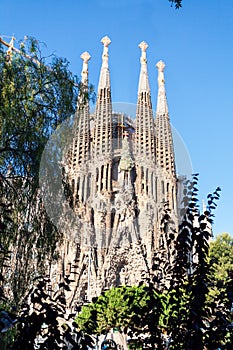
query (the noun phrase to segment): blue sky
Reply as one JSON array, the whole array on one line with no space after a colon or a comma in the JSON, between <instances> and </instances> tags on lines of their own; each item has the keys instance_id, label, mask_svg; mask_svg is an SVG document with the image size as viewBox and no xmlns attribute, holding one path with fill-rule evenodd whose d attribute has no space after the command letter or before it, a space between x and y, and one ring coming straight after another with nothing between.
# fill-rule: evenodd
<instances>
[{"instance_id":1,"label":"blue sky","mask_svg":"<svg viewBox=\"0 0 233 350\"><path fill-rule=\"evenodd\" d=\"M46 53L54 53L68 59L72 71L80 75L82 62L79 57L83 51L89 51L92 57L89 67L90 82L97 87L101 61L102 45L100 41L103 36L107 35L113 40L109 48L112 97L114 102L136 103L139 71L139 62L140 52L138 45L143 39L150 45L147 51L149 75L153 107L156 108L157 80L157 73L155 65L160 58L166 62L165 74L167 95L171 121L173 125L182 137L190 155L194 172L200 174L200 200L219 186L223 189L216 213L214 233L229 232L233 234L232 200L233 196L232 174L233 164L233 0L183 0L183 8L179 10L172 8L167 0L65 0L42 0L38 1L28 0L0 0L0 35L14 35L19 40L26 35L34 36L47 44Z\"/></svg>"}]
</instances>

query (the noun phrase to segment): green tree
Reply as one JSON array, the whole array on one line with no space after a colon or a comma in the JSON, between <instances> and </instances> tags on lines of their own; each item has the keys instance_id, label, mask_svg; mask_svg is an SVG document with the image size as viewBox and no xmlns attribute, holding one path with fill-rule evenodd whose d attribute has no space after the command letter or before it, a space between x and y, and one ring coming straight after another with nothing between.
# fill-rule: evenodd
<instances>
[{"instance_id":1,"label":"green tree","mask_svg":"<svg viewBox=\"0 0 233 350\"><path fill-rule=\"evenodd\" d=\"M150 325L153 329L152 333L156 333L155 331L159 324L159 316L161 313L162 304L160 298L162 296L145 286L141 285L142 286L123 286L109 289L101 295L92 303L83 307L75 320L80 330L81 330L89 334L106 334L112 329L116 329L122 334L128 334L132 336L138 335L137 336L140 341L140 336L150 331ZM156 336L153 341L159 342ZM127 341L123 338L125 343ZM150 342L151 338L147 341Z\"/></svg>"},{"instance_id":2,"label":"green tree","mask_svg":"<svg viewBox=\"0 0 233 350\"><path fill-rule=\"evenodd\" d=\"M224 233L217 235L217 236L210 244L209 255L211 262L212 266L212 270L213 276L216 282L225 283L223 282L227 280L229 273L229 272L233 271L233 237L228 233Z\"/></svg>"},{"instance_id":3,"label":"green tree","mask_svg":"<svg viewBox=\"0 0 233 350\"><path fill-rule=\"evenodd\" d=\"M81 330L88 332L92 332L95 334L107 333L110 329L115 328L122 332L132 325L132 321L137 314L140 314L141 309L147 305L148 296L143 287L129 286L122 286L115 288L111 288L98 297L97 300L90 304L82 307L82 312L78 314L76 321Z\"/></svg>"},{"instance_id":4,"label":"green tree","mask_svg":"<svg viewBox=\"0 0 233 350\"><path fill-rule=\"evenodd\" d=\"M5 277L5 284L8 284L8 299L17 304L22 300L24 295L31 286L33 278L43 273L45 266L51 262L57 255L55 251L58 240L62 240L62 236L51 223L45 212L38 188L38 178L41 155L47 141L57 126L73 114L76 108L77 96L82 90L77 78L71 73L67 60L54 56L42 57L42 49L37 40L33 38L26 38L21 43L18 51L7 51L0 44L0 180L0 243L6 251L10 250L11 260L8 266L0 262L0 270ZM84 95L86 99L89 95L85 91Z\"/></svg>"},{"instance_id":5,"label":"green tree","mask_svg":"<svg viewBox=\"0 0 233 350\"><path fill-rule=\"evenodd\" d=\"M233 239L229 233L223 233L218 235L210 244L209 252L210 266L211 264L210 274L210 281L211 281L209 294L211 298L215 299L222 295L222 297L225 293L225 298L227 298L226 291L227 286L231 279L233 271Z\"/></svg>"},{"instance_id":6,"label":"green tree","mask_svg":"<svg viewBox=\"0 0 233 350\"><path fill-rule=\"evenodd\" d=\"M215 238L210 244L209 253L209 259L210 267L209 274L208 293L207 306L211 310L211 314L208 320L209 324L207 338L209 346L215 346L224 347L224 349L231 349L233 339L232 332L232 325L233 319L232 315L233 297L233 239L229 233L222 233Z\"/></svg>"}]
</instances>

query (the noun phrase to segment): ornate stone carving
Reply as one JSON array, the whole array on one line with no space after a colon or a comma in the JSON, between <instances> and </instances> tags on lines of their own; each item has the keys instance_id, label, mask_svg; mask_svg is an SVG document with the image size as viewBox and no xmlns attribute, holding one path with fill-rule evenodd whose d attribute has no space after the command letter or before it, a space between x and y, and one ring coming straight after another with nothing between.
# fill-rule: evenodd
<instances>
[{"instance_id":1,"label":"ornate stone carving","mask_svg":"<svg viewBox=\"0 0 233 350\"><path fill-rule=\"evenodd\" d=\"M141 48L141 56L140 61L142 65L146 65L147 60L146 59L146 51L148 47L148 44L144 41L143 41L139 44L139 48Z\"/></svg>"},{"instance_id":2,"label":"ornate stone carving","mask_svg":"<svg viewBox=\"0 0 233 350\"><path fill-rule=\"evenodd\" d=\"M140 47L142 51L146 51L147 47L148 49L148 44L144 41L142 41L139 45L139 49Z\"/></svg>"},{"instance_id":3,"label":"ornate stone carving","mask_svg":"<svg viewBox=\"0 0 233 350\"><path fill-rule=\"evenodd\" d=\"M88 61L89 61L91 57L89 53L87 51L83 52L80 56L80 58L85 62L83 63L88 63Z\"/></svg>"},{"instance_id":4,"label":"ornate stone carving","mask_svg":"<svg viewBox=\"0 0 233 350\"><path fill-rule=\"evenodd\" d=\"M165 67L165 63L161 60L156 64L156 68L157 67L159 72L163 72Z\"/></svg>"},{"instance_id":5,"label":"ornate stone carving","mask_svg":"<svg viewBox=\"0 0 233 350\"><path fill-rule=\"evenodd\" d=\"M111 41L109 37L108 36L104 36L106 37L103 37L101 41L104 46L104 47L108 47L110 45Z\"/></svg>"}]
</instances>

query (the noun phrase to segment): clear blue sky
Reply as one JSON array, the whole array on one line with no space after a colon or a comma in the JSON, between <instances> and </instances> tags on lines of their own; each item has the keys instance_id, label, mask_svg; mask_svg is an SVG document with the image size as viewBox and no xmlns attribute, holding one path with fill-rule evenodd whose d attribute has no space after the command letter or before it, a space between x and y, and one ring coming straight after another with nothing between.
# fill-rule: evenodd
<instances>
[{"instance_id":1,"label":"clear blue sky","mask_svg":"<svg viewBox=\"0 0 233 350\"><path fill-rule=\"evenodd\" d=\"M200 173L200 200L219 185L222 189L222 195L216 213L214 233L229 232L233 235L233 213L232 209L233 193L233 67L233 0L183 0L183 9L177 10L171 8L168 0L55 0L20 0L0 0L0 35L14 35L18 40L29 34L47 44L46 53L55 53L68 59L72 71L80 75L81 65L80 54L84 51L89 51L92 57L89 69L91 83L97 87L101 60L102 45L100 41L103 36L108 35L112 41L110 48L110 67L113 102L136 103L139 68L140 51L137 45L144 39L149 45L148 52L148 65L153 107L155 108L157 89L157 73L155 67L156 62L161 59L166 63L165 77L171 122L181 135L189 151L194 171Z\"/></svg>"}]
</instances>

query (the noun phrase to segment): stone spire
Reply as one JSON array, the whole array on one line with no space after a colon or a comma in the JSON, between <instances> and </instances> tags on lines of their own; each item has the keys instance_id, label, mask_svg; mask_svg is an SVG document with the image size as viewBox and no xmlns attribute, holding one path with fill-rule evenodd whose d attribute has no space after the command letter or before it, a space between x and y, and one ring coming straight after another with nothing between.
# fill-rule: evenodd
<instances>
[{"instance_id":1,"label":"stone spire","mask_svg":"<svg viewBox=\"0 0 233 350\"><path fill-rule=\"evenodd\" d=\"M144 41L139 44L139 46L141 49L141 59L140 57L141 67L139 80L138 91L138 95L136 117L136 133L135 152L137 156L149 159L155 162L155 136L153 115L150 90L148 78L147 67L146 50L148 46Z\"/></svg>"},{"instance_id":2,"label":"stone spire","mask_svg":"<svg viewBox=\"0 0 233 350\"><path fill-rule=\"evenodd\" d=\"M108 51L108 46L110 45L111 41L109 38L110 37L105 36L101 41L103 45L102 64L100 75L99 85L98 88L99 90L107 87L110 88L110 77L108 65L108 56L109 58Z\"/></svg>"},{"instance_id":3,"label":"stone spire","mask_svg":"<svg viewBox=\"0 0 233 350\"><path fill-rule=\"evenodd\" d=\"M177 175L176 174L175 167L175 162L173 141L171 128L168 110L165 87L164 72L165 65L163 61L159 61L156 66L158 70L158 95L157 104L155 125L156 131L156 158L158 166L163 169L169 174L173 176Z\"/></svg>"},{"instance_id":4,"label":"stone spire","mask_svg":"<svg viewBox=\"0 0 233 350\"><path fill-rule=\"evenodd\" d=\"M160 60L156 65L156 66L158 70L158 92L157 107L156 114L167 114L168 116L168 107L167 103L165 87L164 70L165 66L164 62Z\"/></svg>"},{"instance_id":5,"label":"stone spire","mask_svg":"<svg viewBox=\"0 0 233 350\"><path fill-rule=\"evenodd\" d=\"M85 162L89 159L90 153L90 120L89 103L87 95L88 89L88 62L91 57L88 52L84 52L80 57L83 61L83 65L81 74L82 78L81 83L82 81L82 90L80 93L78 100L78 104L76 114L76 128L75 132L76 134L74 148L75 153L74 156L74 160L76 157L76 163L78 167L85 164Z\"/></svg>"},{"instance_id":6,"label":"stone spire","mask_svg":"<svg viewBox=\"0 0 233 350\"><path fill-rule=\"evenodd\" d=\"M111 159L112 143L112 103L111 98L110 77L108 65L108 47L111 41L106 35L101 41L103 45L102 64L100 75L98 90L98 94L96 106L95 119L94 139L93 152L94 158L101 156Z\"/></svg>"},{"instance_id":7,"label":"stone spire","mask_svg":"<svg viewBox=\"0 0 233 350\"><path fill-rule=\"evenodd\" d=\"M142 92L145 91L150 93L149 81L148 80L147 66L146 51L148 47L148 44L144 41L139 44L139 48L141 48L141 56L140 60L141 64L141 69L139 81L138 92Z\"/></svg>"},{"instance_id":8,"label":"stone spire","mask_svg":"<svg viewBox=\"0 0 233 350\"><path fill-rule=\"evenodd\" d=\"M70 161L68 178L72 189L73 195L73 203L75 207L77 203L85 202L88 196L88 189L89 185L88 183L87 162L90 157L90 120L89 103L87 95L88 89L88 62L92 56L87 52L85 52L80 56L83 61L82 74L82 87L78 97L77 109L74 118L74 135L72 147L70 153Z\"/></svg>"},{"instance_id":9,"label":"stone spire","mask_svg":"<svg viewBox=\"0 0 233 350\"><path fill-rule=\"evenodd\" d=\"M89 53L87 52L83 52L83 53L80 57L83 61L82 73L81 74L82 78L81 83L82 81L82 84L88 85L88 61L89 61L91 57Z\"/></svg>"}]
</instances>

